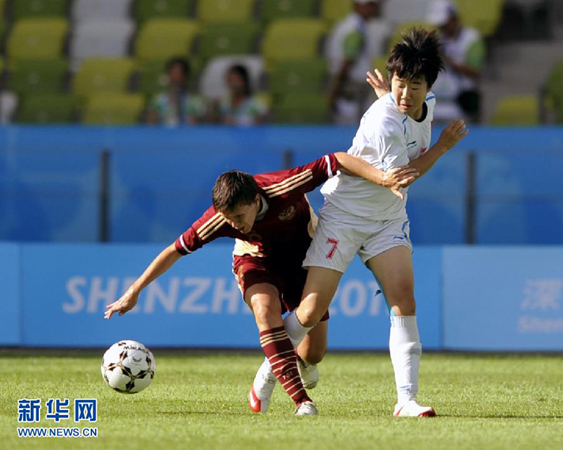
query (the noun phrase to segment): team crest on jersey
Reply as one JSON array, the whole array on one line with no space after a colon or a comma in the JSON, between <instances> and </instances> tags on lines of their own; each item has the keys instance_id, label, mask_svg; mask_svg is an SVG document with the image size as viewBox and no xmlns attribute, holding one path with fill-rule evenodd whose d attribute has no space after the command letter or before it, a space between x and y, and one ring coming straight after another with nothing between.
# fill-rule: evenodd
<instances>
[{"instance_id":1,"label":"team crest on jersey","mask_svg":"<svg viewBox=\"0 0 563 450\"><path fill-rule=\"evenodd\" d=\"M250 232L245 234L248 239L249 242L254 242L261 241L263 237L254 231L250 231Z\"/></svg>"},{"instance_id":2,"label":"team crest on jersey","mask_svg":"<svg viewBox=\"0 0 563 450\"><path fill-rule=\"evenodd\" d=\"M296 210L294 206L290 206L284 210L279 214L278 218L282 221L284 221L291 220L295 215Z\"/></svg>"}]
</instances>

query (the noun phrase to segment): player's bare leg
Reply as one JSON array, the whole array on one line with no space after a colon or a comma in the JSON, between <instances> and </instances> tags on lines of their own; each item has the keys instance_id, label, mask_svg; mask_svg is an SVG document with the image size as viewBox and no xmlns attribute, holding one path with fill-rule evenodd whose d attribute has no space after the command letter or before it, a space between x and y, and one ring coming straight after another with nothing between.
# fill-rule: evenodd
<instances>
[{"instance_id":1,"label":"player's bare leg","mask_svg":"<svg viewBox=\"0 0 563 450\"><path fill-rule=\"evenodd\" d=\"M303 385L307 389L313 389L317 385L319 378L319 373L317 364L321 362L325 355L327 347L328 325L328 320L320 322L311 330L297 348L298 358L298 368Z\"/></svg>"},{"instance_id":2,"label":"player's bare leg","mask_svg":"<svg viewBox=\"0 0 563 450\"><path fill-rule=\"evenodd\" d=\"M328 309L333 297L336 292L342 273L331 269L316 267L309 267L305 286L299 307L290 313L284 320L285 327L290 339L296 348L299 346L305 337L314 326L318 324Z\"/></svg>"},{"instance_id":3,"label":"player's bare leg","mask_svg":"<svg viewBox=\"0 0 563 450\"><path fill-rule=\"evenodd\" d=\"M273 373L284 389L298 407L296 414L303 415L317 414L314 405L303 387L297 368L297 358L293 346L286 333L281 314L281 305L277 288L271 284L261 283L249 287L245 294L245 300L252 310L260 333L260 343L269 362ZM261 367L256 376L249 394L249 402L251 409L255 412L267 412L275 383L268 379L263 379L269 375ZM303 408L301 404L307 404Z\"/></svg>"},{"instance_id":4,"label":"player's bare leg","mask_svg":"<svg viewBox=\"0 0 563 450\"><path fill-rule=\"evenodd\" d=\"M416 321L416 306L414 296L414 284L411 251L407 246L398 246L384 252L368 261L367 264L381 284L383 292L391 310L391 327L389 344L391 360L394 368L398 399L394 414L398 417L429 417L437 415L433 408L420 406L416 401L416 396L418 392L418 376L422 349Z\"/></svg>"}]
</instances>

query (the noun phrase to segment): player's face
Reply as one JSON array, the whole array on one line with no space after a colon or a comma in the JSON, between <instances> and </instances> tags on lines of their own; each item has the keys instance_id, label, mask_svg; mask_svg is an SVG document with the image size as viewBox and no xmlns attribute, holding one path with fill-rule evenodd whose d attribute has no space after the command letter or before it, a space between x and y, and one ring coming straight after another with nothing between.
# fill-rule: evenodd
<instances>
[{"instance_id":1,"label":"player's face","mask_svg":"<svg viewBox=\"0 0 563 450\"><path fill-rule=\"evenodd\" d=\"M428 86L426 80L423 78L418 78L410 80L403 79L394 74L391 82L392 86L392 94L396 104L401 112L408 115L414 119L418 119L422 116L423 110L422 108L428 92Z\"/></svg>"},{"instance_id":2,"label":"player's face","mask_svg":"<svg viewBox=\"0 0 563 450\"><path fill-rule=\"evenodd\" d=\"M253 226L261 205L260 196L258 193L255 200L252 204L239 205L232 210L222 212L228 223L234 228L245 234L250 232Z\"/></svg>"}]
</instances>

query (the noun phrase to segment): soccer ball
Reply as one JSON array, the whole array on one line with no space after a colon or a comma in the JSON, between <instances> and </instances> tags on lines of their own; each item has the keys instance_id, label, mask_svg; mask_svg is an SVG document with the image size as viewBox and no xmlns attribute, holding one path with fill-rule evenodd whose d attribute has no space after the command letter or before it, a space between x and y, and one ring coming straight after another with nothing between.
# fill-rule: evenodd
<instances>
[{"instance_id":1,"label":"soccer ball","mask_svg":"<svg viewBox=\"0 0 563 450\"><path fill-rule=\"evenodd\" d=\"M103 378L111 388L121 393L126 393L130 394L137 393L148 387L154 377L155 369L155 363L153 355L149 349L142 344L138 342L130 340L126 340L115 343L105 353L102 361L101 370Z\"/></svg>"}]
</instances>

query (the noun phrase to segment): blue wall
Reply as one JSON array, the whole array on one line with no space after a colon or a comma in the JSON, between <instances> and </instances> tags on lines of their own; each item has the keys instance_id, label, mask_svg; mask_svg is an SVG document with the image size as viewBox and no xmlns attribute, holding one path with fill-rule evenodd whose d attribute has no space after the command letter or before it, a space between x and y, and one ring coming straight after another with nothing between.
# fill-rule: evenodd
<instances>
[{"instance_id":1,"label":"blue wall","mask_svg":"<svg viewBox=\"0 0 563 450\"><path fill-rule=\"evenodd\" d=\"M257 330L253 318L243 301L231 271L231 244L224 240L183 258L168 272L142 292L138 306L128 314L107 321L103 319L105 305L116 300L163 248L157 245L75 244L0 244L0 282L3 287L0 322L0 345L76 347L104 347L122 339L135 339L151 346L258 348ZM418 320L424 348L437 350L528 351L542 350L563 351L563 247L420 247L415 249L414 260ZM368 270L356 258L343 278L330 310L329 349L387 349L389 326L387 308L378 286Z\"/></svg>"},{"instance_id":2,"label":"blue wall","mask_svg":"<svg viewBox=\"0 0 563 450\"><path fill-rule=\"evenodd\" d=\"M69 242L95 242L100 234L100 157L102 150L110 151L110 242L167 242L172 240L206 209L210 202L210 191L215 178L224 171L234 168L254 173L282 169L285 151L292 150L294 165L308 162L325 153L348 150L356 128L344 127L266 127L246 129L204 126L195 128L173 129L138 127L36 127L15 126L0 128L0 240ZM412 225L412 239L417 244L457 244L465 242L467 219L466 211L468 154L476 153L475 227L476 242L482 244L559 244L563 241L563 188L563 128L501 129L472 127L469 136L411 188L408 209ZM317 191L310 196L316 208L323 202ZM439 135L439 129L434 132L435 140Z\"/></svg>"}]
</instances>

